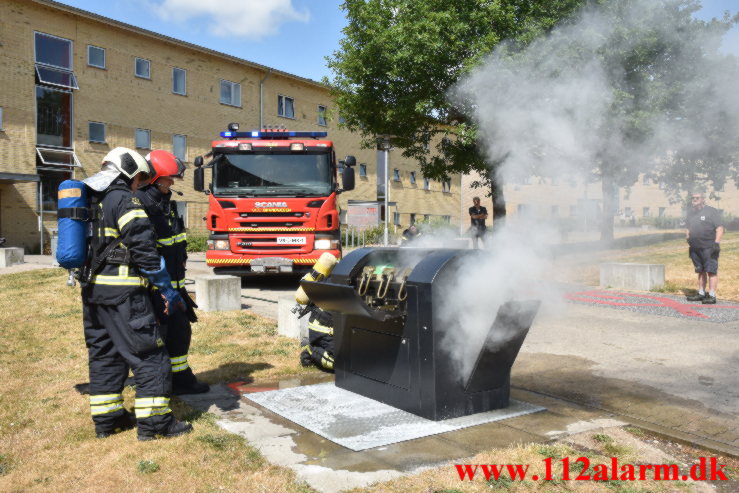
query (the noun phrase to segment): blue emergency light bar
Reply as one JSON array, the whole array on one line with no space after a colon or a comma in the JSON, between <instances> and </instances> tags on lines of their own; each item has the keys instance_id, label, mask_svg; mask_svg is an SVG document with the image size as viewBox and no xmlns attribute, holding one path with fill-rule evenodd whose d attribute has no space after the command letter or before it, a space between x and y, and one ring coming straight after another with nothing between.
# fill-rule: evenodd
<instances>
[{"instance_id":1,"label":"blue emergency light bar","mask_svg":"<svg viewBox=\"0 0 739 493\"><path fill-rule=\"evenodd\" d=\"M231 139L246 138L269 139L307 138L313 138L326 137L328 132L311 132L289 131L255 131L247 132L226 131L220 133L220 137Z\"/></svg>"}]
</instances>

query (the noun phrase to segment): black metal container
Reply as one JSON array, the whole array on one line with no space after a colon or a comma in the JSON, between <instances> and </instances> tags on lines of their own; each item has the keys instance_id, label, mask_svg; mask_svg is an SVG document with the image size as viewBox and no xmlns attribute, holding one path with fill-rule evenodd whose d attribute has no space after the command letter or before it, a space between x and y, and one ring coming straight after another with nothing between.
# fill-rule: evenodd
<instances>
[{"instance_id":1,"label":"black metal container","mask_svg":"<svg viewBox=\"0 0 739 493\"><path fill-rule=\"evenodd\" d=\"M506 407L509 402L511 368L539 307L539 301L509 301L502 304L496 314L490 313L492 323L470 374L460 378L447 346L441 343L443 331L455 330L442 322L437 306L466 257L482 254L473 250L434 250L383 248L363 248L350 253L335 267L331 275L322 282L300 281L310 299L318 306L334 313L335 373L337 386L431 420L448 419ZM394 267L395 276L384 276L383 272L391 272L389 265ZM374 278L368 279L369 271L375 272Z\"/></svg>"}]
</instances>

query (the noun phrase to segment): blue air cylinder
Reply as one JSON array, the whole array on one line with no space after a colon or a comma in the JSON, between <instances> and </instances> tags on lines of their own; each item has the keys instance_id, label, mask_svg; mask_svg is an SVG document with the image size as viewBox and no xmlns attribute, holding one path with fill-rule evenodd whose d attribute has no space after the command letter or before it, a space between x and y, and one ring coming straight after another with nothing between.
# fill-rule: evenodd
<instances>
[{"instance_id":1,"label":"blue air cylinder","mask_svg":"<svg viewBox=\"0 0 739 493\"><path fill-rule=\"evenodd\" d=\"M80 181L74 180L65 180L58 186L58 240L56 258L59 264L63 267L69 269L83 267L87 254L87 238L88 202L86 185Z\"/></svg>"}]
</instances>

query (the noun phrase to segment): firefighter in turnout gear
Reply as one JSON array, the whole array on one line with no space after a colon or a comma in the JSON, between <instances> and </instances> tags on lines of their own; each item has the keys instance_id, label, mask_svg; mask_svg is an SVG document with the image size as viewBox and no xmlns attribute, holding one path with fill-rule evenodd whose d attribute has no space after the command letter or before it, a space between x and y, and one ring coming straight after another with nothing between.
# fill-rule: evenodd
<instances>
[{"instance_id":1,"label":"firefighter in turnout gear","mask_svg":"<svg viewBox=\"0 0 739 493\"><path fill-rule=\"evenodd\" d=\"M308 325L308 339L307 344L303 346L300 356L301 364L306 367L314 364L319 368L328 372L334 372L333 319L331 313L322 310L311 302L303 288L299 287L295 294L300 318L310 313ZM325 252L318 260L312 270L304 276L303 280L319 282L329 275L338 261L331 253ZM303 308L298 307L303 304Z\"/></svg>"},{"instance_id":2,"label":"firefighter in turnout gear","mask_svg":"<svg viewBox=\"0 0 739 493\"><path fill-rule=\"evenodd\" d=\"M146 212L154 227L157 239L157 249L165 261L168 272L172 280L172 287L179 291L187 306L187 310L167 313L164 302L158 293L158 289L154 286L152 300L160 323L166 326L166 334L165 343L170 359L172 371L172 390L174 394L195 394L209 391L209 385L198 381L189 366L188 355L192 332L191 324L198 320L193 310L196 306L189 296L185 288L185 278L187 254L187 241L183 220L178 214L176 202L171 199L174 180L183 178L185 167L182 161L169 152L162 150L154 150L145 157L153 171L150 184L138 190L135 194L141 201Z\"/></svg>"},{"instance_id":3,"label":"firefighter in turnout gear","mask_svg":"<svg viewBox=\"0 0 739 493\"><path fill-rule=\"evenodd\" d=\"M93 190L91 207L92 227L88 259L81 273L84 330L89 359L90 395L91 412L97 436L102 438L134 426L134 419L123 407L122 391L130 368L133 372L136 387L135 414L139 440L150 440L160 436L169 437L191 432L192 425L175 420L169 405L171 386L170 362L147 288L148 282L162 287L162 295L166 298L169 311L184 310L184 304L178 291L171 289L171 282L157 249L154 231L140 201L132 193L149 179L149 166L145 159L134 151L124 148L115 148L105 156L101 172L83 180L86 185Z\"/></svg>"}]
</instances>

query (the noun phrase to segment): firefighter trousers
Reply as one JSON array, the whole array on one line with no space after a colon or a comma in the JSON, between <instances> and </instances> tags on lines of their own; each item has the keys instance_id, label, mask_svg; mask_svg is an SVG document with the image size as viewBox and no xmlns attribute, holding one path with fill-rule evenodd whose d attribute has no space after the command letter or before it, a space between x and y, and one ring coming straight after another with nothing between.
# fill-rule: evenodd
<instances>
[{"instance_id":1,"label":"firefighter trousers","mask_svg":"<svg viewBox=\"0 0 739 493\"><path fill-rule=\"evenodd\" d=\"M166 331L165 344L170 359L173 387L189 387L195 383L196 379L188 362L188 358L192 335L192 328L187 312L177 311L166 315L164 302L158 290L151 290L151 297L157 318ZM183 289L181 293L183 297L188 296L187 292Z\"/></svg>"},{"instance_id":2,"label":"firefighter trousers","mask_svg":"<svg viewBox=\"0 0 739 493\"><path fill-rule=\"evenodd\" d=\"M133 372L136 388L135 411L139 429L156 434L165 430L173 418L169 405L171 386L170 363L161 332L156 320L147 290L142 288L131 293L129 297L117 305L89 303L83 298L83 311L84 331L89 360L90 396L91 413L98 432L111 430L124 414L122 391L130 368Z\"/></svg>"}]
</instances>

